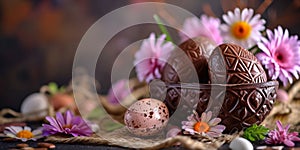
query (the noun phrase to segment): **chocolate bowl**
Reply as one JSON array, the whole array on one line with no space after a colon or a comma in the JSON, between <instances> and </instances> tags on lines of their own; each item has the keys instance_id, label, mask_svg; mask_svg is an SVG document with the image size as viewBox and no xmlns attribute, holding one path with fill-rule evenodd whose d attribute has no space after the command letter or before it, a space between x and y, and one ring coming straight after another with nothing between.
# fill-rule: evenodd
<instances>
[{"instance_id":1,"label":"chocolate bowl","mask_svg":"<svg viewBox=\"0 0 300 150\"><path fill-rule=\"evenodd\" d=\"M187 120L186 117L191 114L194 109L200 114L206 111L212 111L215 116L222 119L221 125L222 124L226 126L224 133L232 133L236 131L240 131L247 127L251 126L253 124L260 124L270 112L276 99L276 93L278 86L278 81L267 81L269 82L259 83L227 84L202 84L192 83L170 84L166 84L162 82L156 82L150 85L150 89L151 97L154 98L163 100L167 106L171 115L173 115L173 120L178 123L182 121Z\"/></svg>"}]
</instances>

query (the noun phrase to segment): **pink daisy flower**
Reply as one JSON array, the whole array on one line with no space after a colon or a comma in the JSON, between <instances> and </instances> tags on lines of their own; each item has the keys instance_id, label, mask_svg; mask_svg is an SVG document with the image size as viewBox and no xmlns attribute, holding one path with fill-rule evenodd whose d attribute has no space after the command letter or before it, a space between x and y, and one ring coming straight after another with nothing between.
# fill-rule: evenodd
<instances>
[{"instance_id":1,"label":"pink daisy flower","mask_svg":"<svg viewBox=\"0 0 300 150\"><path fill-rule=\"evenodd\" d=\"M289 37L289 33L288 30L283 31L282 27L279 27L272 32L271 30L267 30L267 35L268 39L262 37L262 42L258 42L258 47L263 51L255 56L261 61L261 62L268 71L268 75L272 80L276 80L278 77L282 81L285 87L289 83L293 83L293 75L297 79L299 79L300 65L300 42L297 35Z\"/></svg>"},{"instance_id":2,"label":"pink daisy flower","mask_svg":"<svg viewBox=\"0 0 300 150\"><path fill-rule=\"evenodd\" d=\"M295 145L293 141L300 141L300 138L298 136L298 132L294 132L290 133L288 132L290 125L288 125L285 127L283 127L281 122L280 121L276 121L276 123L278 130L276 129L273 130L268 133L268 137L265 140L266 143L269 144L276 144L274 145L281 144L285 144L286 146L293 147Z\"/></svg>"},{"instance_id":3,"label":"pink daisy flower","mask_svg":"<svg viewBox=\"0 0 300 150\"><path fill-rule=\"evenodd\" d=\"M222 39L220 28L219 30L220 24L221 24L219 18L209 17L205 15L202 15L200 19L196 17L194 17L186 19L183 25L182 32L180 32L180 35L182 42L187 40L187 39L196 37L201 36L205 37L214 42L216 43L214 44L221 44L223 41L223 37Z\"/></svg>"},{"instance_id":4,"label":"pink daisy flower","mask_svg":"<svg viewBox=\"0 0 300 150\"><path fill-rule=\"evenodd\" d=\"M254 15L254 11L255 10L246 8L241 11L238 7L233 11L235 12L229 11L228 13L223 15L223 19L226 23L221 25L222 34L224 37L224 41L229 43L231 42L239 45L247 49L248 49L254 46L258 42L259 42L262 36L261 33L265 28L264 23L265 25L265 20L263 19L259 19L261 18L260 14L258 14Z\"/></svg>"},{"instance_id":5,"label":"pink daisy flower","mask_svg":"<svg viewBox=\"0 0 300 150\"><path fill-rule=\"evenodd\" d=\"M174 48L173 44L171 42L165 41L166 35L162 35L157 39L155 38L155 34L151 33L148 39L145 39L142 44L139 50L136 52L135 57L134 63L138 79L142 82L142 81L146 81L148 84L151 80L156 79L160 79L161 77L161 72L170 54L170 53Z\"/></svg>"},{"instance_id":6,"label":"pink daisy flower","mask_svg":"<svg viewBox=\"0 0 300 150\"><path fill-rule=\"evenodd\" d=\"M197 111L196 113L195 110L193 115L187 117L188 121L182 121L182 129L185 131L182 133L188 134L192 134L192 135L196 134L200 134L207 135L211 137L216 137L220 136L223 131L225 130L225 126L223 125L218 125L221 121L221 119L219 118L212 118L212 112L210 111L206 113L204 112L202 113L201 118L198 116Z\"/></svg>"}]
</instances>

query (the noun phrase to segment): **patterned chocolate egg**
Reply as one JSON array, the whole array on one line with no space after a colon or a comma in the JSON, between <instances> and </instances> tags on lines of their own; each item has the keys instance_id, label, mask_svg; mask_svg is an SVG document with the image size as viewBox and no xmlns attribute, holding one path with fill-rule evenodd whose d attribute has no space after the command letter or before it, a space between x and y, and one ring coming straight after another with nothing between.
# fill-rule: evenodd
<instances>
[{"instance_id":1,"label":"patterned chocolate egg","mask_svg":"<svg viewBox=\"0 0 300 150\"><path fill-rule=\"evenodd\" d=\"M255 56L250 52L240 46L233 44L221 44L214 50L209 59L209 71L211 83L226 84L224 83L230 84L253 83L262 83L267 81L266 74L262 66Z\"/></svg>"},{"instance_id":2,"label":"patterned chocolate egg","mask_svg":"<svg viewBox=\"0 0 300 150\"><path fill-rule=\"evenodd\" d=\"M179 51L177 50L173 51L169 59L168 58L168 63L164 68L162 74L162 80L168 83L189 82L193 82L198 81L201 83L208 83L209 79L208 70L208 63L207 63L210 55L214 49L216 45L212 42L205 38L201 37L197 37L197 38L190 39L186 41L179 45L180 50ZM191 68L195 68L196 75L193 74L193 71L191 71ZM186 59L182 55L186 55L188 59L184 60Z\"/></svg>"},{"instance_id":3,"label":"patterned chocolate egg","mask_svg":"<svg viewBox=\"0 0 300 150\"><path fill-rule=\"evenodd\" d=\"M165 104L162 102L158 100L149 98L146 98L138 101L131 105L126 112L124 116L124 121L129 132L135 135L140 136L151 136L156 134L162 131L167 124L169 119L169 113L167 108Z\"/></svg>"}]
</instances>

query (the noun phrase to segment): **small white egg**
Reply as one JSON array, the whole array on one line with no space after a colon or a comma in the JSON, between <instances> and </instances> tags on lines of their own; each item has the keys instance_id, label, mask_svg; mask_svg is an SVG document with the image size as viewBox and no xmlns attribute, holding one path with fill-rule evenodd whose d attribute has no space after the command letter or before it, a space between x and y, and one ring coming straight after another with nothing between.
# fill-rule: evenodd
<instances>
[{"instance_id":1,"label":"small white egg","mask_svg":"<svg viewBox=\"0 0 300 150\"><path fill-rule=\"evenodd\" d=\"M167 124L167 123L169 119L169 112L165 104L162 102L158 100L149 98L147 98L138 101L131 105L126 112L124 116L124 121L129 132L138 136L151 136L156 134L162 131Z\"/></svg>"},{"instance_id":2,"label":"small white egg","mask_svg":"<svg viewBox=\"0 0 300 150\"><path fill-rule=\"evenodd\" d=\"M237 138L236 138L233 140L232 141L229 145L229 149L230 148L233 150L253 150L254 148L250 141L248 141L248 140L244 138L239 137Z\"/></svg>"},{"instance_id":3,"label":"small white egg","mask_svg":"<svg viewBox=\"0 0 300 150\"><path fill-rule=\"evenodd\" d=\"M44 94L40 93L33 93L25 98L21 106L21 113L25 115L27 115L36 112L40 112L37 114L33 114L42 117L47 115L47 109L49 105L48 100L48 99ZM45 111L42 111L43 110Z\"/></svg>"}]
</instances>

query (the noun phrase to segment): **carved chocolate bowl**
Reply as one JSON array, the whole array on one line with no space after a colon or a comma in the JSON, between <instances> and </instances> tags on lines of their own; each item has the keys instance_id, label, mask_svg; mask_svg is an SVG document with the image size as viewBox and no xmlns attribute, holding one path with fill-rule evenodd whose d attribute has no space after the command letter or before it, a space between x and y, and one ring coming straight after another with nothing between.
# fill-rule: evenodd
<instances>
[{"instance_id":1,"label":"carved chocolate bowl","mask_svg":"<svg viewBox=\"0 0 300 150\"><path fill-rule=\"evenodd\" d=\"M206 111L212 111L215 116L221 118L222 120L221 124L226 126L224 133L233 133L241 130L254 124L260 124L270 112L276 99L276 93L278 86L278 81L267 81L269 82L251 84L247 83L241 84L200 84L192 83L170 84L166 84L162 82L156 82L150 85L151 97L163 100L167 106L171 115L173 115L173 119L175 124L179 125L181 121L186 120L186 117L191 114L194 109L200 114Z\"/></svg>"}]
</instances>

